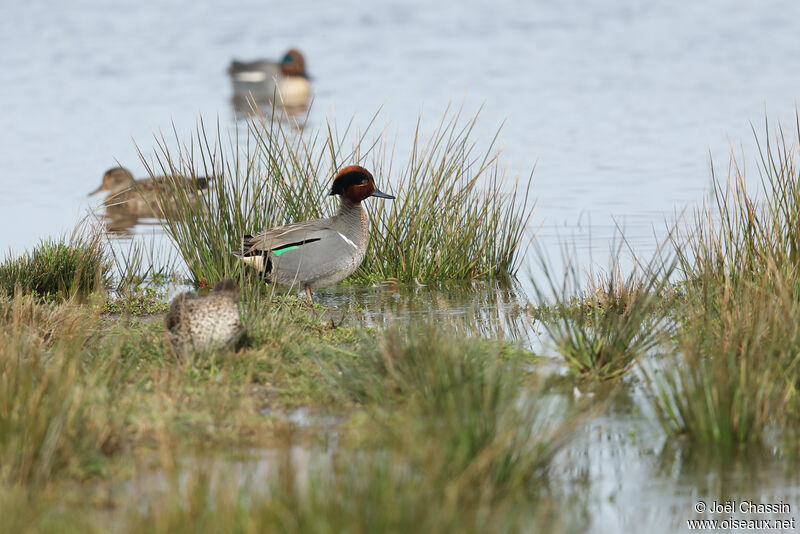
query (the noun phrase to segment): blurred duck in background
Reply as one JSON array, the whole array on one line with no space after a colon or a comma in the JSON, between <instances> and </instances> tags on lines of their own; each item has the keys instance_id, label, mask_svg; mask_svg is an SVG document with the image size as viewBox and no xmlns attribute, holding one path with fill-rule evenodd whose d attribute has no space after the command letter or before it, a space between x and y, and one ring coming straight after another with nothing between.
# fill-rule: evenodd
<instances>
[{"instance_id":1,"label":"blurred duck in background","mask_svg":"<svg viewBox=\"0 0 800 534\"><path fill-rule=\"evenodd\" d=\"M260 60L246 62L234 60L228 69L234 91L233 102L237 111L245 112L249 110L249 99L260 106L273 104L277 107L283 107L290 111L294 111L306 108L311 94L311 87L307 73L303 55L297 49L289 49L279 62Z\"/></svg>"},{"instance_id":2,"label":"blurred duck in background","mask_svg":"<svg viewBox=\"0 0 800 534\"><path fill-rule=\"evenodd\" d=\"M197 200L198 195L208 188L208 178L162 177L135 179L130 171L122 167L114 167L105 172L100 186L89 194L93 195L105 191L110 192L103 202L105 208L106 228L113 233L125 233L142 219L153 218L163 218L165 210L170 211L179 200L172 196L173 185L186 190L186 200L192 207ZM167 199L173 199L172 203L167 203Z\"/></svg>"}]
</instances>

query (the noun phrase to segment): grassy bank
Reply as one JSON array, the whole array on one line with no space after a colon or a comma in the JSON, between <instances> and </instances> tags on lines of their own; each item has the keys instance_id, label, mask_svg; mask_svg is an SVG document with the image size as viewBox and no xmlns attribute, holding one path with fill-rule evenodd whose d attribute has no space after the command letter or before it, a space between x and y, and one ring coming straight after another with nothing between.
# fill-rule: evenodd
<instances>
[{"instance_id":1,"label":"grassy bank","mask_svg":"<svg viewBox=\"0 0 800 534\"><path fill-rule=\"evenodd\" d=\"M130 315L104 315L102 303L47 302L19 295L0 301L2 328L0 407L0 508L9 524L26 524L26 531L104 531L110 520L127 532L256 531L268 528L296 532L423 530L525 531L532 523L561 531L567 527L552 511L562 497L547 480L551 457L566 443L581 417L521 370L530 355L507 343L477 340L449 334L446 327L359 333L327 323L321 310L294 299L259 300L244 308L250 332L249 346L237 353L225 352L176 361L159 322ZM306 429L289 423L284 414L300 404L337 418L337 444L332 450L320 442L316 424ZM272 451L266 472L244 480L230 470L231 463L247 462L253 451ZM291 458L298 447L311 455L309 465L300 468Z\"/></svg>"}]
</instances>

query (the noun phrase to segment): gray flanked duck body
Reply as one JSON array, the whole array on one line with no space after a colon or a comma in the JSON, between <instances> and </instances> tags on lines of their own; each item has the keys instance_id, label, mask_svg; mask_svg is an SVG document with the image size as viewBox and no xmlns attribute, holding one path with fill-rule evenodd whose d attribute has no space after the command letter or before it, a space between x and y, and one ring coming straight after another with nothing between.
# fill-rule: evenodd
<instances>
[{"instance_id":1,"label":"gray flanked duck body","mask_svg":"<svg viewBox=\"0 0 800 534\"><path fill-rule=\"evenodd\" d=\"M181 293L173 299L165 319L165 324L169 338L179 355L191 350L208 351L234 347L242 337L244 331L241 323L238 305L240 295L238 283L231 279L225 279L218 283L208 295L202 297L192 292Z\"/></svg>"},{"instance_id":2,"label":"gray flanked duck body","mask_svg":"<svg viewBox=\"0 0 800 534\"><path fill-rule=\"evenodd\" d=\"M135 179L130 171L122 167L114 167L104 173L100 187L89 194L92 195L107 190L109 194L103 201L107 212L118 212L139 217L163 217L165 205L159 201L159 191L163 199L167 198L164 194L170 191L169 178L163 176L152 178ZM208 178L195 178L179 177L173 179L175 184L186 188L187 198L191 205L195 202L198 194L208 187Z\"/></svg>"},{"instance_id":3,"label":"gray flanked duck body","mask_svg":"<svg viewBox=\"0 0 800 534\"><path fill-rule=\"evenodd\" d=\"M311 93L311 87L307 73L303 55L297 49L289 49L279 62L267 60L243 61L233 60L228 69L234 91L234 105L245 103L248 98L253 98L256 103L267 103L277 99L277 104L282 104L288 108L301 108L306 106Z\"/></svg>"},{"instance_id":4,"label":"gray flanked duck body","mask_svg":"<svg viewBox=\"0 0 800 534\"><path fill-rule=\"evenodd\" d=\"M335 176L330 193L341 197L338 211L334 217L305 221L269 229L255 235L244 235L240 251L233 251L242 261L258 270L271 282L305 289L308 299L312 300L311 291L336 284L351 275L359 266L364 258L368 241L369 221L361 202L370 197L389 199L395 198L378 190L370 172L359 166L347 166Z\"/></svg>"}]
</instances>

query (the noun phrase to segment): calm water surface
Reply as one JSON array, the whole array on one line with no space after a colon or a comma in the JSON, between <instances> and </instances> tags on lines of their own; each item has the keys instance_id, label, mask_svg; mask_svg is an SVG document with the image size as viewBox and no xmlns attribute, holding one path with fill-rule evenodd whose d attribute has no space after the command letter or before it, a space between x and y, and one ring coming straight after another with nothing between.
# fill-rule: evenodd
<instances>
[{"instance_id":1,"label":"calm water surface","mask_svg":"<svg viewBox=\"0 0 800 534\"><path fill-rule=\"evenodd\" d=\"M186 137L200 115L230 129L234 123L226 68L231 58L277 57L290 45L304 50L316 95L310 119L316 125L329 116L344 121L357 114L363 124L382 105L400 140L409 139L421 109L430 126L450 102L465 99L468 112L485 105L481 127L486 139L504 119L504 163L526 173L537 160L533 192L539 203L534 224L547 248L553 249L557 236L593 247L602 258L618 223L641 252L653 247L652 227L661 231L664 219L701 201L709 183L709 149L723 167L732 144L752 147L749 121L762 122L766 111L772 119L791 120L800 80L800 41L797 36L800 7L796 2L711 1L681 5L671 2L504 2L489 4L462 2L307 3L267 6L262 2L230 2L224 7L178 0L173 2L30 2L4 5L0 19L0 96L0 243L21 251L42 237L66 232L91 204L86 194L97 186L103 171L119 162L144 175L132 141L152 154L153 134L173 128Z\"/></svg>"},{"instance_id":2,"label":"calm water surface","mask_svg":"<svg viewBox=\"0 0 800 534\"><path fill-rule=\"evenodd\" d=\"M503 120L503 162L524 174L537 162L532 193L539 201L533 224L542 248L557 257L559 240L573 241L584 256L603 262L618 224L638 254L652 252L666 220L704 200L710 181L709 151L723 174L731 145L754 157L750 121L792 121L800 84L800 2L781 1L629 2L595 1L482 3L455 1L281 3L228 2L223 6L178 0L171 2L103 2L91 0L66 3L48 2L5 3L0 10L0 246L19 253L42 238L66 233L97 200L87 198L105 170L118 162L143 175L133 142L152 155L153 135L174 128L186 137L201 116L228 131L236 127L225 69L232 58L278 57L291 45L304 51L316 94L309 121L321 125L328 116L344 122L355 114L363 125L381 105L399 140L410 139L419 113L424 110L423 128L429 128L451 101L464 102L468 113L484 104L479 130L486 141ZM642 523L664 532L676 529L676 518L688 516L697 497L718 498L731 494L754 499L783 498L799 504L795 480L768 461L755 476L749 466L694 469L681 455L646 440L631 444L624 438L647 418L613 413L588 428L584 465L593 493L595 531L637 530ZM154 227L142 225L134 231L149 234ZM334 292L325 297L334 302L344 294Z\"/></svg>"}]
</instances>

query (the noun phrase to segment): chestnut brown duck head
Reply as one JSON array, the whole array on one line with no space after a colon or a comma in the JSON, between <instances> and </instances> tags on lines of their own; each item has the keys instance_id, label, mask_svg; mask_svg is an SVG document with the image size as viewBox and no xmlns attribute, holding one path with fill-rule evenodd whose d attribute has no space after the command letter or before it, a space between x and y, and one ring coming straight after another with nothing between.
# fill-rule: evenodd
<instances>
[{"instance_id":1,"label":"chestnut brown duck head","mask_svg":"<svg viewBox=\"0 0 800 534\"><path fill-rule=\"evenodd\" d=\"M357 207L365 198L374 197L388 199L396 198L377 189L373 176L368 170L361 166L353 165L341 169L334 179L329 196L339 195L348 200Z\"/></svg>"},{"instance_id":2,"label":"chestnut brown duck head","mask_svg":"<svg viewBox=\"0 0 800 534\"><path fill-rule=\"evenodd\" d=\"M291 48L286 52L281 60L280 65L281 73L285 76L297 76L299 77L308 78L308 75L306 71L305 60L302 54L297 49Z\"/></svg>"}]
</instances>

